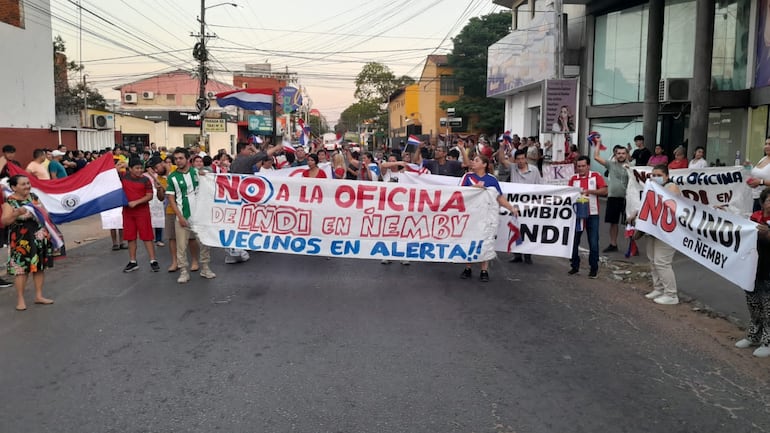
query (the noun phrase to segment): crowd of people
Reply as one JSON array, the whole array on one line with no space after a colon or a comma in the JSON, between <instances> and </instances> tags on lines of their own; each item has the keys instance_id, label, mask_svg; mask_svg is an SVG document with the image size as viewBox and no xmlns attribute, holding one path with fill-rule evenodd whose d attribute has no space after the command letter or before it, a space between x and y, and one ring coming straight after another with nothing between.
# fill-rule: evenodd
<instances>
[{"instance_id":1,"label":"crowd of people","mask_svg":"<svg viewBox=\"0 0 770 433\"><path fill-rule=\"evenodd\" d=\"M288 167L301 168L303 177L394 182L405 172L428 173L458 177L460 186L496 189L499 204L514 215L516 211L503 196L499 181L542 185L542 161L548 158L549 142L541 146L536 137L521 139L515 135L506 135L497 143L490 143L485 138L457 137L449 144L409 143L396 149L368 152L353 146L337 146L329 150L316 141L308 148L269 143L269 138L255 137L247 142L238 142L234 158L222 151L210 156L198 147L168 149L154 146L138 151L135 147L107 149L101 152L69 151L64 145L54 150L37 149L26 169L27 175L42 179L58 179L73 174L101 155L111 150L128 202L121 212L122 221L119 227L110 227L114 250L128 249L129 261L122 271L132 272L140 268L137 259L138 240L142 241L147 252L151 272L160 271L154 248L168 246L171 258L167 272L178 273L177 283L188 283L193 272L208 280L217 277L210 267L210 248L197 241L189 222L200 176L209 173L251 174ZM578 248L584 231L589 239L588 278L597 278L599 269L599 239L600 197L606 196L605 222L610 225L609 242L603 253L619 252L618 237L620 225L634 222L634 215L627 222L625 196L629 178L626 170L631 164L651 166L650 179L677 195L679 190L669 177L669 169L708 166L703 147L696 147L691 161L687 161L684 147L675 148L670 163L660 144L650 153L641 135L634 138L635 147L615 145L609 158L602 156L601 135L592 131L589 140L593 147L593 159L607 169L603 176L590 170L591 159L585 155L566 155L574 160L575 172L567 184L580 188L581 194L577 204L578 223L568 275L579 274L581 261ZM10 193L5 194L0 221L8 230L9 257L8 275L14 277L17 293L17 311L27 310L23 292L29 274L33 275L36 304L50 305L54 301L43 296L44 270L53 265L52 241L44 223L35 216L35 206L42 206L24 174L9 177ZM736 347L756 347L755 356L770 356L770 231L770 190L763 187L770 179L770 137L764 145L765 156L752 168L752 178L747 182L755 191L753 220L759 223L759 261L754 292L747 292L747 303L751 316L751 324L746 338L736 343ZM650 262L653 290L644 296L661 305L675 305L679 302L672 262L675 251L665 240L647 236L646 253ZM14 146L6 145L0 158L0 175L8 176L8 164L17 164ZM227 249L224 264L234 264L250 260L248 250ZM514 254L510 262L532 264L532 255ZM490 281L488 263L482 262L479 281ZM472 277L472 267L469 263L459 276L464 279ZM0 280L6 287L12 283Z\"/></svg>"}]
</instances>

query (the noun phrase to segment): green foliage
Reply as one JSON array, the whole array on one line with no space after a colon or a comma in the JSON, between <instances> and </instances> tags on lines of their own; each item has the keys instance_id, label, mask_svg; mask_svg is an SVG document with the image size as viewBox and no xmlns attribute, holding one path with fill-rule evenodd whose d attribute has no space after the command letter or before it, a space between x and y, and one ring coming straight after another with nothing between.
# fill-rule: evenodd
<instances>
[{"instance_id":1,"label":"green foliage","mask_svg":"<svg viewBox=\"0 0 770 433\"><path fill-rule=\"evenodd\" d=\"M335 132L358 131L358 126L362 124L366 121L374 120L375 123L379 123L380 118L384 116L385 112L379 103L372 101L362 100L351 105L340 114L340 120L335 128Z\"/></svg>"},{"instance_id":2,"label":"green foliage","mask_svg":"<svg viewBox=\"0 0 770 433\"><path fill-rule=\"evenodd\" d=\"M504 100L486 97L487 61L488 47L504 37L510 32L511 18L510 12L500 12L470 19L468 23L453 40L454 44L452 52L448 55L448 63L453 68L453 72L457 85L465 90L459 100L450 104L442 103L442 108L446 108L451 105L455 108L458 116L463 117L477 116L478 120L472 127L486 133L490 133L502 130L504 126Z\"/></svg>"},{"instance_id":3,"label":"green foliage","mask_svg":"<svg viewBox=\"0 0 770 433\"><path fill-rule=\"evenodd\" d=\"M329 127L327 123L324 118L317 116L310 115L308 118L308 124L310 127L312 132L314 136L319 136L329 131Z\"/></svg>"},{"instance_id":4,"label":"green foliage","mask_svg":"<svg viewBox=\"0 0 770 433\"><path fill-rule=\"evenodd\" d=\"M91 108L104 110L106 107L106 102L104 98L97 89L88 86L81 82L78 82L73 86L66 82L59 83L60 77L69 75L68 72L73 72L75 73L83 71L83 66L77 64L73 61L66 62L63 66L57 63L55 59L57 54L66 55L66 45L61 36L57 35L54 39L53 44L54 66L54 82L56 83L57 91L55 102L56 112L73 114L84 108L87 102L87 107ZM61 70L62 67L66 67L66 72Z\"/></svg>"}]
</instances>

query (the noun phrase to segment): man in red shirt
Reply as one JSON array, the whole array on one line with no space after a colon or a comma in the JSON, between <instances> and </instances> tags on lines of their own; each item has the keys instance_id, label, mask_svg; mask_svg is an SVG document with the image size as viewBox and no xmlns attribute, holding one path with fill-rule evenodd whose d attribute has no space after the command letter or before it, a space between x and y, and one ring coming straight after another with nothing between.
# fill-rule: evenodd
<instances>
[{"instance_id":1,"label":"man in red shirt","mask_svg":"<svg viewBox=\"0 0 770 433\"><path fill-rule=\"evenodd\" d=\"M153 187L149 178L143 175L144 169L142 161L137 158L131 158L127 172L121 179L123 188L129 204L123 207L123 239L127 240L130 260L122 272L132 272L139 268L136 258L137 248L137 233L145 245L150 259L150 267L153 272L158 272L160 268L156 259L153 242L154 238L149 203L153 195Z\"/></svg>"},{"instance_id":2,"label":"man in red shirt","mask_svg":"<svg viewBox=\"0 0 770 433\"><path fill-rule=\"evenodd\" d=\"M589 251L589 261L590 269L589 278L597 278L598 270L599 246L599 196L606 196L608 188L602 176L598 173L589 170L590 162L588 156L579 156L576 162L576 173L569 180L569 186L575 186L581 188L581 196L578 200L578 218L572 253L570 275L579 273L580 259L578 249L582 236L583 231L588 231ZM581 205L585 213L581 215Z\"/></svg>"}]
</instances>

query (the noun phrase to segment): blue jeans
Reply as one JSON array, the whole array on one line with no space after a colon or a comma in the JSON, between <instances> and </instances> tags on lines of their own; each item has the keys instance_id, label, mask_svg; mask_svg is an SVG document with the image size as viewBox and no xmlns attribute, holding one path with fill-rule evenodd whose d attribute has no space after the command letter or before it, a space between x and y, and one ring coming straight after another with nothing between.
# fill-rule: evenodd
<instances>
[{"instance_id":1,"label":"blue jeans","mask_svg":"<svg viewBox=\"0 0 770 433\"><path fill-rule=\"evenodd\" d=\"M571 262L571 267L574 269L579 269L580 263L580 257L578 251L583 232L587 232L589 245L589 263L591 272L598 272L599 250L599 227L600 223L599 219L599 215L591 215L586 220L584 230L575 232Z\"/></svg>"}]
</instances>

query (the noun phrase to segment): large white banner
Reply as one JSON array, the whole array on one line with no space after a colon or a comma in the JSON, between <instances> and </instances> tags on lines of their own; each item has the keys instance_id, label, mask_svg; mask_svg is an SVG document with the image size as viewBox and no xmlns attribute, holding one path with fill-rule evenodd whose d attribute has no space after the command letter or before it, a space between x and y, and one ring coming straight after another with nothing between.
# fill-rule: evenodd
<instances>
[{"instance_id":1,"label":"large white banner","mask_svg":"<svg viewBox=\"0 0 770 433\"><path fill-rule=\"evenodd\" d=\"M570 258L572 253L572 245L574 240L575 216L573 209L573 204L579 194L580 188L555 185L536 185L504 182L500 182L501 189L506 198L519 212L518 218L511 218L505 210L501 208L495 247L496 251L521 253ZM423 185L459 185L460 178L445 176L408 173L399 175L399 182Z\"/></svg>"},{"instance_id":2,"label":"large white banner","mask_svg":"<svg viewBox=\"0 0 770 433\"><path fill-rule=\"evenodd\" d=\"M737 215L704 205L671 193L663 187L653 182L647 182L636 223L638 229L663 241L702 265L745 290L753 291L758 256L756 250L757 234L756 223Z\"/></svg>"},{"instance_id":3,"label":"large white banner","mask_svg":"<svg viewBox=\"0 0 770 433\"><path fill-rule=\"evenodd\" d=\"M715 167L699 169L682 169L670 170L669 176L674 183L679 186L682 196L708 206L719 207L732 213L746 216L750 215L752 208L751 188L745 183L747 172L741 167L735 166L733 167ZM629 181L626 196L626 212L629 216L640 209L642 193L645 187L645 183L653 168L648 166L628 167Z\"/></svg>"},{"instance_id":4,"label":"large white banner","mask_svg":"<svg viewBox=\"0 0 770 433\"><path fill-rule=\"evenodd\" d=\"M258 175L211 174L200 177L200 188L191 219L192 226L203 243L210 246L321 256L444 262L477 262L494 258L499 208L495 194L485 189L412 185L393 183L283 177L267 177Z\"/></svg>"}]
</instances>

